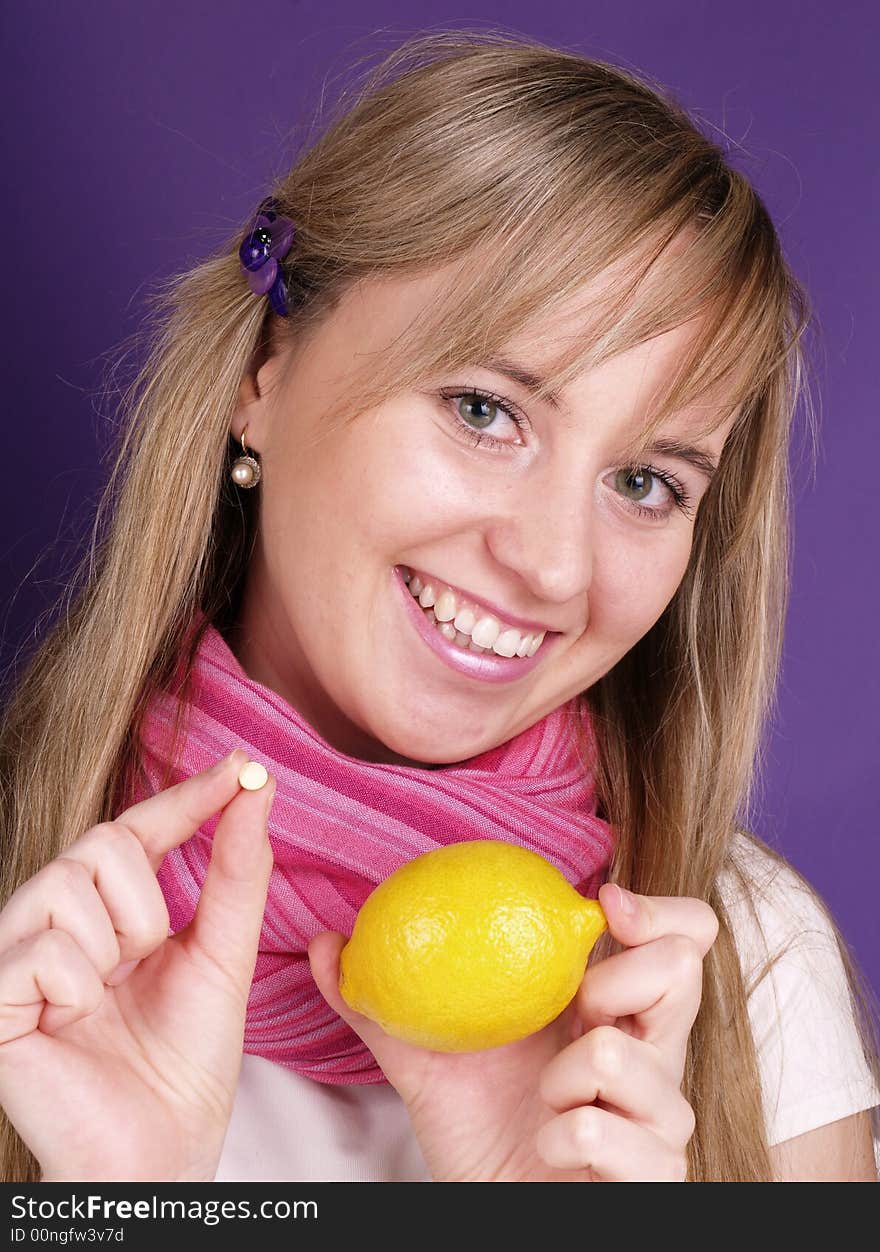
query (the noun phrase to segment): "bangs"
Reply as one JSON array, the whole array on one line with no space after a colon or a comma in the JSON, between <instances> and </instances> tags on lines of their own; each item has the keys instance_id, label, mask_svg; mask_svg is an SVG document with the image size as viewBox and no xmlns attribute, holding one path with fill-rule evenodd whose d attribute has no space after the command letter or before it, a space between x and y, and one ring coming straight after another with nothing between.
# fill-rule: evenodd
<instances>
[{"instance_id":1,"label":"bangs","mask_svg":"<svg viewBox=\"0 0 880 1252\"><path fill-rule=\"evenodd\" d=\"M535 364L543 382L532 390L533 399L544 400L614 356L686 323L695 330L673 373L644 414L644 424L625 454L635 460L661 427L682 410L695 410L688 434L704 438L757 396L785 362L800 326L786 343L792 287L768 213L751 187L736 171L709 171L699 195L683 195L679 186L658 220L656 202L624 207L612 196L573 194L570 180L560 209L559 189L549 184L543 202L513 207L493 231L452 260L401 273L376 270L374 279L429 277L441 270L441 282L401 333L378 353L371 353L346 397L332 406L346 424L393 395L423 387L427 380L508 355L511 342L552 341ZM591 292L601 278L601 298ZM333 429L332 415L322 429Z\"/></svg>"}]
</instances>

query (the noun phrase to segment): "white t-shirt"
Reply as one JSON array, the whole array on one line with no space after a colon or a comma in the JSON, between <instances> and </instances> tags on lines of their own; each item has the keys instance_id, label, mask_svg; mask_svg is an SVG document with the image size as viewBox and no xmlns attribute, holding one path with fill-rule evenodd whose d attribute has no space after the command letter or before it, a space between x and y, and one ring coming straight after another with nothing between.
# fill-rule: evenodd
<instances>
[{"instance_id":1,"label":"white t-shirt","mask_svg":"<svg viewBox=\"0 0 880 1252\"><path fill-rule=\"evenodd\" d=\"M844 971L832 932L815 900L786 866L780 866L744 837L737 836L734 851L760 885L755 902L768 945L767 950L732 875L721 884L748 987L767 956L790 942L790 947L750 995L749 1011L759 1059L769 1144L775 1144L880 1103L880 1095L864 1059L849 1002ZM244 1054L233 1111L215 1181L431 1181L401 1099L391 1085L324 1085L260 1057Z\"/></svg>"}]
</instances>

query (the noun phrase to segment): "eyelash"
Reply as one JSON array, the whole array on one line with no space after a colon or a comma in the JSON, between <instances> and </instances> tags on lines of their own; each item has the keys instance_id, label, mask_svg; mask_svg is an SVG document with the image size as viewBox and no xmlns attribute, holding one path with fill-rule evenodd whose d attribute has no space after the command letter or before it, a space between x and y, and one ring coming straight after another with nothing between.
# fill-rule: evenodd
<instances>
[{"instance_id":1,"label":"eyelash","mask_svg":"<svg viewBox=\"0 0 880 1252\"><path fill-rule=\"evenodd\" d=\"M464 398L481 400L495 404L520 430L526 426L526 421L516 407L508 400L491 392L476 387L465 390L444 390L439 393L446 401L456 401ZM664 483L673 497L674 507L678 508L688 517L692 516L691 499L683 483L671 473L647 464L643 465L622 467L631 471L646 470L655 478ZM458 434L474 446L485 446L497 449L509 447L509 443L469 427L454 408L451 415ZM655 521L666 516L672 511L645 507L629 500L626 505L639 515Z\"/></svg>"}]
</instances>

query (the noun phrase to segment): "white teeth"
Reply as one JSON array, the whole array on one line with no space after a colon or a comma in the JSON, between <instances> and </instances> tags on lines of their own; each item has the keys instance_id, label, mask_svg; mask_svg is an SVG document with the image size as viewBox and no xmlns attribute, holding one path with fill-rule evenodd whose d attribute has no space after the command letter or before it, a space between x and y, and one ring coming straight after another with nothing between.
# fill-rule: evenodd
<instances>
[{"instance_id":1,"label":"white teeth","mask_svg":"<svg viewBox=\"0 0 880 1252\"><path fill-rule=\"evenodd\" d=\"M526 656L528 648L532 642L533 636L529 634L523 636L516 650L516 655L521 658Z\"/></svg>"},{"instance_id":2,"label":"white teeth","mask_svg":"<svg viewBox=\"0 0 880 1252\"><path fill-rule=\"evenodd\" d=\"M501 632L501 626L493 616L484 616L479 619L471 632L471 637L474 642L485 648L491 648Z\"/></svg>"},{"instance_id":3,"label":"white teeth","mask_svg":"<svg viewBox=\"0 0 880 1252\"><path fill-rule=\"evenodd\" d=\"M454 623L457 629L461 632L470 635L476 623L476 616L472 610L468 608L462 608L456 615L454 619Z\"/></svg>"},{"instance_id":4,"label":"white teeth","mask_svg":"<svg viewBox=\"0 0 880 1252\"><path fill-rule=\"evenodd\" d=\"M438 621L445 623L451 622L456 614L456 599L454 594L448 590L444 590L434 603L434 611ZM455 628L453 627L453 635Z\"/></svg>"},{"instance_id":5,"label":"white teeth","mask_svg":"<svg viewBox=\"0 0 880 1252\"><path fill-rule=\"evenodd\" d=\"M510 658L516 654L516 650L521 642L521 633L514 629L509 629L501 633L494 642L492 646L493 650L496 654Z\"/></svg>"},{"instance_id":6,"label":"white teeth","mask_svg":"<svg viewBox=\"0 0 880 1252\"><path fill-rule=\"evenodd\" d=\"M477 652L491 651L502 657L531 657L536 653L547 632L532 633L524 632L512 627L506 627L492 615L486 614L477 617L477 612L466 606L459 609L456 593L446 586L439 590L431 583L423 584L418 575L405 568L403 575L409 591L425 611L425 617L440 630L444 637L461 648Z\"/></svg>"}]
</instances>

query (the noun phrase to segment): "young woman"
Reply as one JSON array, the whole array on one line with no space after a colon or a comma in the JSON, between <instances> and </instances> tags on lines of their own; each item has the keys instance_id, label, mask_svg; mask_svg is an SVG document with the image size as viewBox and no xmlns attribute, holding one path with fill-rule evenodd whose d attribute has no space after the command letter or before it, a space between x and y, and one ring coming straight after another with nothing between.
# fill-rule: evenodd
<instances>
[{"instance_id":1,"label":"young woman","mask_svg":"<svg viewBox=\"0 0 880 1252\"><path fill-rule=\"evenodd\" d=\"M748 809L778 666L788 585L788 443L801 384L807 304L759 196L672 100L628 72L529 41L452 32L403 44L220 253L174 281L162 302L153 351L129 397L129 417L83 574L7 705L0 735L4 845L0 953L0 1090L4 1179L782 1180L875 1178L869 1111L880 1101L875 1039L858 976L829 912L795 870L748 832ZM441 843L501 838L537 849L605 908L610 925L568 1010L531 1038L476 1054L438 1054L406 1046L347 1008L337 992L338 952L367 893L399 865ZM240 789L237 771L251 757L267 766L268 787Z\"/></svg>"}]
</instances>

